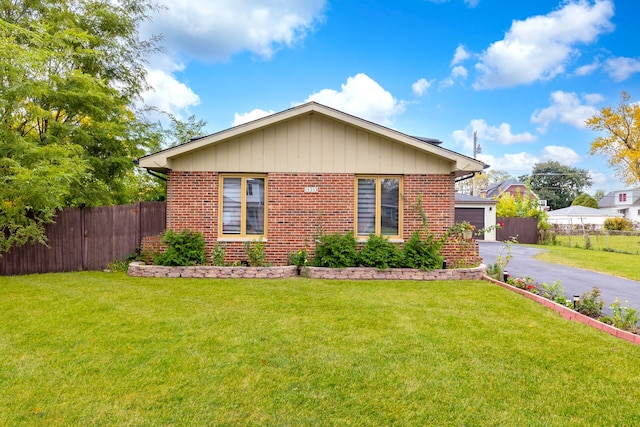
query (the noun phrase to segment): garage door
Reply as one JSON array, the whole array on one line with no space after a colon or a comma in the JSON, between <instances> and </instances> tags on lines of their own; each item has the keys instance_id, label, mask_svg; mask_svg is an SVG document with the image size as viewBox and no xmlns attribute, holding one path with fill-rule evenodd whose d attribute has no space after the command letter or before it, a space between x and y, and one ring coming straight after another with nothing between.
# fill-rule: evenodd
<instances>
[{"instance_id":1,"label":"garage door","mask_svg":"<svg viewBox=\"0 0 640 427\"><path fill-rule=\"evenodd\" d=\"M474 225L476 230L479 230L485 227L484 216L485 208L466 208L456 207L455 210L455 222L458 223L466 221ZM480 240L484 240L484 235L476 235L475 232L473 238Z\"/></svg>"}]
</instances>

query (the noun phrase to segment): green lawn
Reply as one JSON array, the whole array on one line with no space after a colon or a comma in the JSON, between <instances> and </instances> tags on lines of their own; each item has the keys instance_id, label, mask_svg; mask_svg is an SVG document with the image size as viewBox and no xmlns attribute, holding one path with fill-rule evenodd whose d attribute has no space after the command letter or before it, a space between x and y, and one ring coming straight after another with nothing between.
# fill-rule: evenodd
<instances>
[{"instance_id":1,"label":"green lawn","mask_svg":"<svg viewBox=\"0 0 640 427\"><path fill-rule=\"evenodd\" d=\"M324 281L298 278L283 280L134 279L120 273L73 273L0 278L0 425L25 426L89 425L93 426L318 425L444 425L491 426L640 425L640 348L581 324L563 320L557 314L521 296L485 281L442 282Z\"/></svg>"},{"instance_id":2,"label":"green lawn","mask_svg":"<svg viewBox=\"0 0 640 427\"><path fill-rule=\"evenodd\" d=\"M640 235L636 234L616 235L607 235L600 233L593 233L589 235L588 243L593 250L599 250L612 251L631 254L640 255ZM578 233L574 235L558 235L554 238L557 244L564 246L583 248L587 247L587 241L583 234Z\"/></svg>"},{"instance_id":3,"label":"green lawn","mask_svg":"<svg viewBox=\"0 0 640 427\"><path fill-rule=\"evenodd\" d=\"M531 245L545 251L535 257L541 260L564 265L596 271L633 280L640 281L640 256L629 254L611 252L595 249L586 249L574 247L551 245Z\"/></svg>"}]
</instances>

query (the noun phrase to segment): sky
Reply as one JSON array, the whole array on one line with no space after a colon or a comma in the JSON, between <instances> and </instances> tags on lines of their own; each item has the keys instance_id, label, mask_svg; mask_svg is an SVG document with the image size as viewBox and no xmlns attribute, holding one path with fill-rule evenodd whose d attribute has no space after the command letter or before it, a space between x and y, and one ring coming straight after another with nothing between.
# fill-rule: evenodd
<instances>
[{"instance_id":1,"label":"sky","mask_svg":"<svg viewBox=\"0 0 640 427\"><path fill-rule=\"evenodd\" d=\"M640 11L636 0L545 0L527 1L479 0L159 0L164 7L142 29L143 35L162 35L162 52L149 59L148 80L154 89L144 94L144 102L183 119L193 115L207 122L206 133L214 133L312 100L410 135L440 139L445 148L473 157L473 136L476 131L480 152L476 156L494 169L507 172L516 177L531 173L534 164L551 160L589 171L594 185L587 192L620 190L625 188L603 156L590 154L591 142L599 135L585 126L585 120L607 106L617 106L622 90L631 94L631 103L640 100L640 36L636 29Z\"/></svg>"}]
</instances>

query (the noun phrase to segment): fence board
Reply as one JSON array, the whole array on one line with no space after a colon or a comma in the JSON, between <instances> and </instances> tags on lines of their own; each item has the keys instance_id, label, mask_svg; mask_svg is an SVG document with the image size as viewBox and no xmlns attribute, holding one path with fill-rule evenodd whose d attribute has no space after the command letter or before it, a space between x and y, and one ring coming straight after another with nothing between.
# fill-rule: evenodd
<instances>
[{"instance_id":1,"label":"fence board","mask_svg":"<svg viewBox=\"0 0 640 427\"><path fill-rule=\"evenodd\" d=\"M498 217L496 222L502 222L504 225L496 230L496 239L500 241L510 240L508 239L516 238L519 243L534 244L538 243L537 222L537 218L502 217Z\"/></svg>"},{"instance_id":2,"label":"fence board","mask_svg":"<svg viewBox=\"0 0 640 427\"><path fill-rule=\"evenodd\" d=\"M8 253L0 257L0 275L8 275L87 270L102 270L111 261L124 258L139 247L142 237L159 234L164 231L166 206L164 202L146 202L127 205L92 208L65 208L56 215L55 224L47 224L46 231L48 239L48 246L40 244L32 244L13 249Z\"/></svg>"}]
</instances>

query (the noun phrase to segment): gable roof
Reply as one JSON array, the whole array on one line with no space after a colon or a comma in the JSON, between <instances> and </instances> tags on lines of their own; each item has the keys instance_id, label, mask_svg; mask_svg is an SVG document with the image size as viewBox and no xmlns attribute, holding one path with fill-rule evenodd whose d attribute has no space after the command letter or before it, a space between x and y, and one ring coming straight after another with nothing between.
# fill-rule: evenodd
<instances>
[{"instance_id":1,"label":"gable roof","mask_svg":"<svg viewBox=\"0 0 640 427\"><path fill-rule=\"evenodd\" d=\"M487 186L482 192L488 198L493 198L494 196L498 196L502 193L508 191L508 189L514 186L519 186L526 187L525 184L515 179L509 179L504 181L492 184Z\"/></svg>"},{"instance_id":2,"label":"gable roof","mask_svg":"<svg viewBox=\"0 0 640 427\"><path fill-rule=\"evenodd\" d=\"M417 138L314 102L310 102L241 125L190 141L186 143L145 156L137 160L137 164L143 168L167 174L170 170L202 170L202 163L185 167L187 157L194 158L216 146L227 148L230 144L241 145L250 145L252 137L257 136L264 138L264 133L280 131L287 134L287 129L281 130L278 126L303 120L321 122L316 125L319 133L325 130L322 126L328 122L337 123L350 130L354 138L363 135L364 149L376 148L385 145L393 145L393 154L398 157L417 164L413 167L418 169L423 173L431 173L424 166L426 157L434 159L433 163L441 170L446 169L447 173L454 173L456 177L462 177L483 170L484 164L480 161L439 146L436 140L425 138ZM267 164L261 165L263 172L294 172L293 168L301 167L293 160L286 164L287 150L286 144L284 150L280 149L277 156L286 158L271 159ZM312 153L310 164L306 166L312 171L322 172L320 162ZM235 162L226 168L258 173L258 170L244 170L249 166ZM384 163L387 150L380 149L379 159L374 159ZM271 138L274 145L282 141L277 138L274 133ZM220 157L218 152L209 152L209 158ZM275 146L270 146L271 151L276 151ZM175 169L188 167L192 169ZM369 144L368 139L374 140ZM259 169L253 165L252 169Z\"/></svg>"},{"instance_id":3,"label":"gable roof","mask_svg":"<svg viewBox=\"0 0 640 427\"><path fill-rule=\"evenodd\" d=\"M599 208L605 208L616 207L621 206L617 199L618 194L625 193L630 196L630 200L628 200L623 206L640 206L640 188L633 189L613 191L606 194L603 198L598 201Z\"/></svg>"},{"instance_id":4,"label":"gable roof","mask_svg":"<svg viewBox=\"0 0 640 427\"><path fill-rule=\"evenodd\" d=\"M619 217L624 216L621 214L608 212L598 209L582 206L576 205L547 212L548 217L570 216L575 217Z\"/></svg>"}]
</instances>

